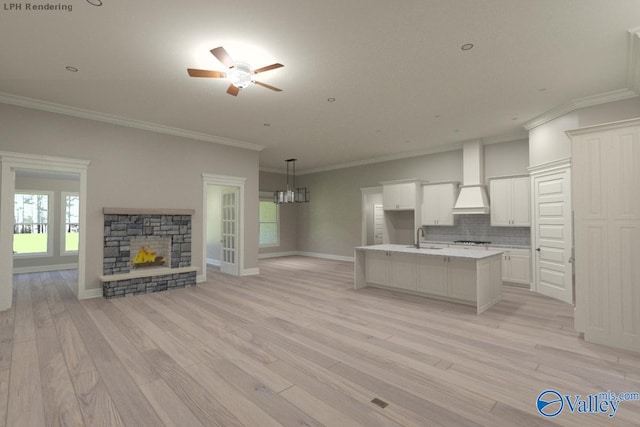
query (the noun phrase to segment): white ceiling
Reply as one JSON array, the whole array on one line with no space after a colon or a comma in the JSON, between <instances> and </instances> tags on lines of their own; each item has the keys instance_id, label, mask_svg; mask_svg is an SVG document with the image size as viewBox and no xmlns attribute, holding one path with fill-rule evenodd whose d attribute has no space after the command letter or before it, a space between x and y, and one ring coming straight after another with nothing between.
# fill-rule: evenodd
<instances>
[{"instance_id":1,"label":"white ceiling","mask_svg":"<svg viewBox=\"0 0 640 427\"><path fill-rule=\"evenodd\" d=\"M104 0L100 8L81 0L63 0L49 4L72 5L72 11L25 11L0 10L0 92L194 132L264 147L260 154L261 169L284 169L287 158L298 157L297 170L302 171L406 153L434 150L469 139L490 139L524 133L523 124L550 110L585 97L629 89L627 31L640 26L640 0L334 0L312 1L289 0L216 2L208 0L162 2L147 0ZM222 44L234 59L246 59L256 68L279 61L286 67L256 75L256 79L283 89L279 94L253 84L235 97L226 94L228 81L189 78L185 68L225 69L208 51ZM475 46L467 52L460 48L468 42ZM78 73L67 72L65 66L78 67Z\"/></svg>"}]
</instances>

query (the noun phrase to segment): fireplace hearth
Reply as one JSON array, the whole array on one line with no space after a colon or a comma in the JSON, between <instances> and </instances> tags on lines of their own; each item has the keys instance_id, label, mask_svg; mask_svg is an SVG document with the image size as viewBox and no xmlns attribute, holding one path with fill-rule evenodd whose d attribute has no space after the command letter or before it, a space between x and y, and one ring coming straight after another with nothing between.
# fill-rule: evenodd
<instances>
[{"instance_id":1,"label":"fireplace hearth","mask_svg":"<svg viewBox=\"0 0 640 427\"><path fill-rule=\"evenodd\" d=\"M179 287L195 285L197 268L191 266L191 229L193 210L104 208L104 229L103 274L100 278L103 284L103 297L108 298L154 292Z\"/></svg>"}]
</instances>

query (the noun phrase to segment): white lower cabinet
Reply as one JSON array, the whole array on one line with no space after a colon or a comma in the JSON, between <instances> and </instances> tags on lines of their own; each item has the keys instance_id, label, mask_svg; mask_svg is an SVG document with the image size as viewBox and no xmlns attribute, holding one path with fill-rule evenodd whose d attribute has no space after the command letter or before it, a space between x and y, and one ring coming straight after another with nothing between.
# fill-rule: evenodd
<instances>
[{"instance_id":1,"label":"white lower cabinet","mask_svg":"<svg viewBox=\"0 0 640 427\"><path fill-rule=\"evenodd\" d=\"M515 283L526 285L531 285L531 258L530 251L525 249L501 248L490 248L490 249L503 251L502 260L502 278L503 282Z\"/></svg>"},{"instance_id":2,"label":"white lower cabinet","mask_svg":"<svg viewBox=\"0 0 640 427\"><path fill-rule=\"evenodd\" d=\"M406 254L383 251L378 252L372 251L366 252L366 280L368 283L415 291L416 289L416 254Z\"/></svg>"},{"instance_id":3,"label":"white lower cabinet","mask_svg":"<svg viewBox=\"0 0 640 427\"><path fill-rule=\"evenodd\" d=\"M417 290L424 293L472 302L476 302L476 261L460 258L454 258L446 256L430 256L428 257L418 257L418 271Z\"/></svg>"},{"instance_id":4,"label":"white lower cabinet","mask_svg":"<svg viewBox=\"0 0 640 427\"><path fill-rule=\"evenodd\" d=\"M388 252L378 251L366 251L366 282L384 286L388 286L389 280L389 261Z\"/></svg>"},{"instance_id":5,"label":"white lower cabinet","mask_svg":"<svg viewBox=\"0 0 640 427\"><path fill-rule=\"evenodd\" d=\"M448 285L447 287L448 278L446 257L436 256L431 256L427 257L418 257L418 271L417 290L421 292L427 293L440 296L447 296Z\"/></svg>"},{"instance_id":6,"label":"white lower cabinet","mask_svg":"<svg viewBox=\"0 0 640 427\"><path fill-rule=\"evenodd\" d=\"M389 273L389 286L402 289L414 291L416 290L416 259L417 255L411 254L394 253L392 252L389 257L390 258Z\"/></svg>"}]
</instances>

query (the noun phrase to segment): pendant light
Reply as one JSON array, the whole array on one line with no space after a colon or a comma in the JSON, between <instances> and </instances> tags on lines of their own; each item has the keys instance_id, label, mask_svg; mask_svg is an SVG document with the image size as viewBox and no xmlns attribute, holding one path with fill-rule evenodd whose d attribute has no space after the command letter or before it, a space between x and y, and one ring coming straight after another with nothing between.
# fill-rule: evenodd
<instances>
[{"instance_id":1,"label":"pendant light","mask_svg":"<svg viewBox=\"0 0 640 427\"><path fill-rule=\"evenodd\" d=\"M286 159L287 167L287 173L286 190L274 191L274 203L280 204L283 203L304 203L309 202L309 193L306 187L300 188L295 188L295 163L297 159Z\"/></svg>"}]
</instances>

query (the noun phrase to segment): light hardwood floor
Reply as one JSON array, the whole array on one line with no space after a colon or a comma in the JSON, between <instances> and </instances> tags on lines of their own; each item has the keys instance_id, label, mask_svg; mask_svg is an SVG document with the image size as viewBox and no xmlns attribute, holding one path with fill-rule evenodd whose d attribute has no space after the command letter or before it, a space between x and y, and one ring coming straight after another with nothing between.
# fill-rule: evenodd
<instances>
[{"instance_id":1,"label":"light hardwood floor","mask_svg":"<svg viewBox=\"0 0 640 427\"><path fill-rule=\"evenodd\" d=\"M112 300L76 300L67 284L76 280L74 271L15 275L15 308L0 314L0 425L23 426L85 425L90 426L351 426L594 425L640 425L640 402L623 402L614 416L563 413L549 422L536 412L535 401L541 391L552 388L564 394L590 394L605 391L640 392L640 355L585 343L573 328L573 307L518 288L504 286L504 300L479 317L469 307L372 288L352 290L353 263L291 257L260 261L260 275L235 279L209 268L208 281L196 287ZM370 401L376 397L389 405L382 409Z\"/></svg>"}]
</instances>

